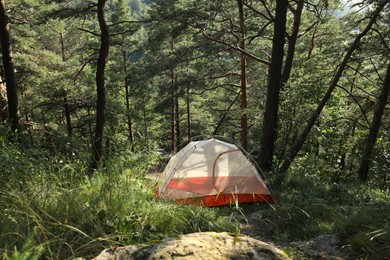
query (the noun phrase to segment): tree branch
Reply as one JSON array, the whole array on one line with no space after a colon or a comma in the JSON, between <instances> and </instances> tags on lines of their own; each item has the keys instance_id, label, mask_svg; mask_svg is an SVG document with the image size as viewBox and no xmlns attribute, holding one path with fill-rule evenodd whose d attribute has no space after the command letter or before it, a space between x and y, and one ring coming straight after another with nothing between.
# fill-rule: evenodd
<instances>
[{"instance_id":1,"label":"tree branch","mask_svg":"<svg viewBox=\"0 0 390 260\"><path fill-rule=\"evenodd\" d=\"M81 31L89 33L95 36L100 37L100 34L96 33L92 31L91 31L78 27L77 29Z\"/></svg>"},{"instance_id":2,"label":"tree branch","mask_svg":"<svg viewBox=\"0 0 390 260\"><path fill-rule=\"evenodd\" d=\"M360 104L358 100L356 99L354 95L345 88L337 84L337 88L338 87L346 92L354 101L358 106L368 126L370 126L370 123L363 108Z\"/></svg>"},{"instance_id":3,"label":"tree branch","mask_svg":"<svg viewBox=\"0 0 390 260\"><path fill-rule=\"evenodd\" d=\"M241 91L239 91L236 96L232 103L229 106L225 111L223 115L220 119L213 133L213 135L217 135L218 131L220 127L224 121L227 115L227 114L235 103L236 103L239 97L240 97Z\"/></svg>"},{"instance_id":4,"label":"tree branch","mask_svg":"<svg viewBox=\"0 0 390 260\"><path fill-rule=\"evenodd\" d=\"M203 36L210 40L227 46L230 47L230 48L240 52L248 57L252 59L268 66L271 64L269 62L264 60L260 58L255 56L256 55L251 54L237 46L232 45L221 40L216 39L209 36L203 30L202 32Z\"/></svg>"},{"instance_id":5,"label":"tree branch","mask_svg":"<svg viewBox=\"0 0 390 260\"><path fill-rule=\"evenodd\" d=\"M241 0L242 4L254 12L267 20L271 21L271 22L273 21L273 17L272 16L268 16L266 15L262 12L246 2L246 1Z\"/></svg>"}]
</instances>

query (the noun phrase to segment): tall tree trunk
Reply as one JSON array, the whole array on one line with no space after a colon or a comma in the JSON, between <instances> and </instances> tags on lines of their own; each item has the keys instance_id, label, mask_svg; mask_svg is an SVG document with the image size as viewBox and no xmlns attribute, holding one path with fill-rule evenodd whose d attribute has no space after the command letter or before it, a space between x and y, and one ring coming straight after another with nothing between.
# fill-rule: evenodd
<instances>
[{"instance_id":1,"label":"tall tree trunk","mask_svg":"<svg viewBox=\"0 0 390 260\"><path fill-rule=\"evenodd\" d=\"M247 138L248 134L248 119L246 110L247 108L247 86L246 65L247 67L246 60L246 55L242 52L240 52L241 60L241 71L240 80L241 98L240 102L241 116L241 144L244 150L247 150L248 146ZM243 5L242 0L237 0L239 13L239 17L240 31L241 35L239 43L240 49L245 51L245 40L246 36L244 18Z\"/></svg>"},{"instance_id":2,"label":"tall tree trunk","mask_svg":"<svg viewBox=\"0 0 390 260\"><path fill-rule=\"evenodd\" d=\"M176 153L176 149L177 149L176 145L175 126L175 102L173 86L173 77L171 74L171 88L170 92L171 106L171 149L173 153Z\"/></svg>"},{"instance_id":3,"label":"tall tree trunk","mask_svg":"<svg viewBox=\"0 0 390 260\"><path fill-rule=\"evenodd\" d=\"M174 92L174 108L175 110L174 115L175 133L175 139L176 145L175 143L176 150L176 152L180 145L181 136L180 129L180 122L179 105L179 101L178 92L176 89Z\"/></svg>"},{"instance_id":4,"label":"tall tree trunk","mask_svg":"<svg viewBox=\"0 0 390 260\"><path fill-rule=\"evenodd\" d=\"M12 133L17 133L21 130L19 122L18 109L18 102L17 85L14 72L14 68L12 59L10 41L10 36L8 28L8 19L6 14L6 10L5 1L1 0L0 11L0 35L1 41L2 57L6 87L8 103L8 120L11 125L11 129Z\"/></svg>"},{"instance_id":5,"label":"tall tree trunk","mask_svg":"<svg viewBox=\"0 0 390 260\"><path fill-rule=\"evenodd\" d=\"M125 80L124 81L125 85L125 89L126 109L126 113L128 130L129 138L131 149L132 152L134 152L134 138L132 126L132 121L130 107L130 89L129 84L127 78L127 58L126 51L123 51L124 72L125 76Z\"/></svg>"},{"instance_id":6,"label":"tall tree trunk","mask_svg":"<svg viewBox=\"0 0 390 260\"><path fill-rule=\"evenodd\" d=\"M287 83L290 77L295 53L295 49L301 22L301 15L303 10L304 2L303 0L297 1L297 5L296 9L292 11L294 15L294 20L291 35L286 34L288 41L288 45L287 52L283 69L281 79L281 88L283 88ZM291 134L290 132L293 126L293 122L292 119L286 128L284 137L282 138L282 142L284 145L281 151L279 160L274 163L279 163L284 156L288 145ZM293 118L296 111L295 105L292 109Z\"/></svg>"},{"instance_id":7,"label":"tall tree trunk","mask_svg":"<svg viewBox=\"0 0 390 260\"><path fill-rule=\"evenodd\" d=\"M318 118L322 110L329 99L333 91L336 87L339 80L352 54L356 48L358 48L361 39L368 33L379 14L384 7L388 1L383 1L383 3L379 5L373 14L367 26L361 33L357 35L354 41L349 48L342 61L336 71L327 91L318 105L316 109L310 118L307 124L297 141L292 147L289 153L286 157L279 171L280 175L281 173L280 181L282 181L284 177L284 173L286 173L290 165L295 158L302 147L307 137Z\"/></svg>"},{"instance_id":8,"label":"tall tree trunk","mask_svg":"<svg viewBox=\"0 0 390 260\"><path fill-rule=\"evenodd\" d=\"M279 97L281 86L281 77L284 52L284 46L286 26L286 21L288 2L287 0L279 0L276 4L276 13L275 17L271 63L269 69L269 80L267 90L267 98L263 121L263 129L261 139L259 165L262 170L267 171L272 170L272 163L275 146L276 136L277 138L278 118Z\"/></svg>"},{"instance_id":9,"label":"tall tree trunk","mask_svg":"<svg viewBox=\"0 0 390 260\"><path fill-rule=\"evenodd\" d=\"M107 25L105 19L104 15L104 11L106 0L98 0L97 7L97 13L99 25L101 33L100 38L100 47L98 59L97 63L96 78L97 101L96 104L96 119L95 134L92 145L92 157L90 167L90 173L97 169L100 162L102 158L103 146L103 137L105 118L105 108L106 104L105 89L105 78L104 80L106 63L109 51L109 33Z\"/></svg>"},{"instance_id":10,"label":"tall tree trunk","mask_svg":"<svg viewBox=\"0 0 390 260\"><path fill-rule=\"evenodd\" d=\"M187 85L186 92L186 101L187 119L187 139L190 140L191 140L192 136L191 131L192 133L191 124L190 101L189 87Z\"/></svg>"},{"instance_id":11,"label":"tall tree trunk","mask_svg":"<svg viewBox=\"0 0 390 260\"><path fill-rule=\"evenodd\" d=\"M179 108L178 95L176 83L176 77L175 72L172 68L171 73L171 103L172 101L171 110L171 125L172 129L171 130L171 134L172 150L175 154L176 153L180 144L180 121Z\"/></svg>"},{"instance_id":12,"label":"tall tree trunk","mask_svg":"<svg viewBox=\"0 0 390 260\"><path fill-rule=\"evenodd\" d=\"M67 91L64 89L63 88L63 93L64 111L66 120L67 130L68 136L71 137L72 135L72 124L70 110L68 99Z\"/></svg>"},{"instance_id":13,"label":"tall tree trunk","mask_svg":"<svg viewBox=\"0 0 390 260\"><path fill-rule=\"evenodd\" d=\"M172 104L171 109L171 134L172 150L175 154L178 150L178 148L180 144L180 118L179 111L178 94L176 90L172 90L171 100Z\"/></svg>"},{"instance_id":14,"label":"tall tree trunk","mask_svg":"<svg viewBox=\"0 0 390 260\"><path fill-rule=\"evenodd\" d=\"M366 182L368 179L368 175L370 164L370 162L374 146L376 142L379 129L384 110L388 99L390 88L390 63L389 63L386 74L384 82L374 110L374 114L367 138L365 141L365 145L363 149L363 153L361 162L358 173L360 180Z\"/></svg>"},{"instance_id":15,"label":"tall tree trunk","mask_svg":"<svg viewBox=\"0 0 390 260\"><path fill-rule=\"evenodd\" d=\"M62 89L63 100L65 119L66 117L67 130L68 136L71 137L72 135L72 125L70 111L67 92L65 88ZM62 32L58 34L60 34L61 52L62 56L62 60L64 63L66 59L65 55L65 51L64 36Z\"/></svg>"},{"instance_id":16,"label":"tall tree trunk","mask_svg":"<svg viewBox=\"0 0 390 260\"><path fill-rule=\"evenodd\" d=\"M288 40L288 45L286 57L281 78L282 83L281 84L282 89L285 84L286 84L290 77L291 72L294 58L296 42L298 38L298 35L301 22L301 16L304 4L304 0L300 0L297 2L297 6L296 8L293 12L294 16L293 28L292 29L291 35L287 36Z\"/></svg>"},{"instance_id":17,"label":"tall tree trunk","mask_svg":"<svg viewBox=\"0 0 390 260\"><path fill-rule=\"evenodd\" d=\"M143 125L144 129L144 136L147 137L148 135L148 120L147 109L145 96L142 97L143 101L143 119L144 127Z\"/></svg>"}]
</instances>

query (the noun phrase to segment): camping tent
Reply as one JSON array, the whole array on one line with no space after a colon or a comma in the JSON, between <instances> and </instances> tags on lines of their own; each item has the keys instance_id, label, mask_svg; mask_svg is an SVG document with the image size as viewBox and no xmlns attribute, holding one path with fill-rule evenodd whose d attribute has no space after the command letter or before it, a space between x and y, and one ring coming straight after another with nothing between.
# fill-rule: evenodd
<instances>
[{"instance_id":1,"label":"camping tent","mask_svg":"<svg viewBox=\"0 0 390 260\"><path fill-rule=\"evenodd\" d=\"M191 142L172 157L158 181L156 189L156 196L168 200L173 200L178 203L189 204L195 204L205 206L218 206L233 203L274 202L270 192L263 181L258 172L245 155L238 149L236 145L228 143L213 138L211 139Z\"/></svg>"}]
</instances>

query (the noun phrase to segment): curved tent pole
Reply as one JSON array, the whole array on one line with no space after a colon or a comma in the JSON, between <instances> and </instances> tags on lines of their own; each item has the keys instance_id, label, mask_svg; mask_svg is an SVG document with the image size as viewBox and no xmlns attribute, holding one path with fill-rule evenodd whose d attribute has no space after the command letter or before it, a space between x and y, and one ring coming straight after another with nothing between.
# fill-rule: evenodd
<instances>
[{"instance_id":1,"label":"curved tent pole","mask_svg":"<svg viewBox=\"0 0 390 260\"><path fill-rule=\"evenodd\" d=\"M189 157L188 154L190 155L196 149L197 145L198 144L194 144L184 155L171 169L171 170L167 175L166 181L163 186L161 190L160 192L159 190L160 195L165 191L169 183L169 181L172 177L176 171L188 158ZM174 157L176 155L175 153Z\"/></svg>"},{"instance_id":2,"label":"curved tent pole","mask_svg":"<svg viewBox=\"0 0 390 260\"><path fill-rule=\"evenodd\" d=\"M167 178L165 179L169 180L165 183L164 184L162 188L159 192L159 195L161 195L166 189L169 183L169 181L175 173L176 171L189 157L196 149L197 147L201 147L202 145L198 144L202 141L195 141L193 145L183 156L172 168L170 172L167 174ZM174 156L178 154L181 150L174 155ZM190 144L189 142L187 145Z\"/></svg>"},{"instance_id":3,"label":"curved tent pole","mask_svg":"<svg viewBox=\"0 0 390 260\"><path fill-rule=\"evenodd\" d=\"M229 142L237 146L238 150L242 152L243 154L255 168L260 176L262 180L265 184L271 195L274 199L275 200L271 186L268 184L270 184L265 174L261 169L257 163L252 157L236 140L232 138L221 136L216 135L211 137L212 138L223 141L224 140ZM213 171L213 175L214 177L214 173ZM275 203L277 203L276 200Z\"/></svg>"},{"instance_id":4,"label":"curved tent pole","mask_svg":"<svg viewBox=\"0 0 390 260\"><path fill-rule=\"evenodd\" d=\"M213 166L212 175L214 188L218 191L218 193L222 192L216 187L215 182L215 173L216 163L219 158L223 155L231 152L236 152L241 150L238 149L234 149L236 150L231 150L223 152L219 154L218 155L214 161Z\"/></svg>"}]
</instances>

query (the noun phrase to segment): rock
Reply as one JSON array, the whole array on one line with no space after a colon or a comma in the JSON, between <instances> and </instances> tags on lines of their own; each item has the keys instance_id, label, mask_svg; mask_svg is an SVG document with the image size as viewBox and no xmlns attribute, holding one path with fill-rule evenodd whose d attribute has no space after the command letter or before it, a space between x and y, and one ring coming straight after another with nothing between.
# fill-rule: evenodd
<instances>
[{"instance_id":1,"label":"rock","mask_svg":"<svg viewBox=\"0 0 390 260\"><path fill-rule=\"evenodd\" d=\"M267 215L269 212L269 210L260 210L250 214L246 217L241 215L241 219L237 218L240 223L240 227L241 233L261 241L273 244L272 243L273 239L273 230L271 229L267 219Z\"/></svg>"},{"instance_id":2,"label":"rock","mask_svg":"<svg viewBox=\"0 0 390 260\"><path fill-rule=\"evenodd\" d=\"M253 259L276 260L287 260L289 259L285 253L271 245L244 235L232 235L225 232L221 233L211 232L203 232L199 233L194 233L183 235L173 238L166 239L161 243L148 247L142 246L133 246L119 247L115 249L106 249L94 259L97 260L112 260L117 259L125 260L135 259L133 260L156 259L176 259L189 260L194 259L198 260L230 259Z\"/></svg>"},{"instance_id":3,"label":"rock","mask_svg":"<svg viewBox=\"0 0 390 260\"><path fill-rule=\"evenodd\" d=\"M336 235L332 234L330 235L321 235L312 239L312 240L304 242L300 241L292 243L291 245L301 251L301 253L310 259L328 259L339 260L346 259L344 253L339 246L340 242L339 238Z\"/></svg>"},{"instance_id":4,"label":"rock","mask_svg":"<svg viewBox=\"0 0 390 260\"><path fill-rule=\"evenodd\" d=\"M338 246L338 245L340 242L337 236L335 235L320 235L312 240L311 246L313 250L323 252L329 252L337 250Z\"/></svg>"},{"instance_id":5,"label":"rock","mask_svg":"<svg viewBox=\"0 0 390 260\"><path fill-rule=\"evenodd\" d=\"M119 247L105 249L96 257L92 259L95 260L108 260L112 259L119 260L119 259L123 260L128 259L135 259L131 256L135 253L141 250L143 246L141 246L129 245L131 246Z\"/></svg>"},{"instance_id":6,"label":"rock","mask_svg":"<svg viewBox=\"0 0 390 260\"><path fill-rule=\"evenodd\" d=\"M269 210L260 210L256 211L250 214L249 217L249 218L256 219L260 219L262 218L269 213Z\"/></svg>"}]
</instances>

